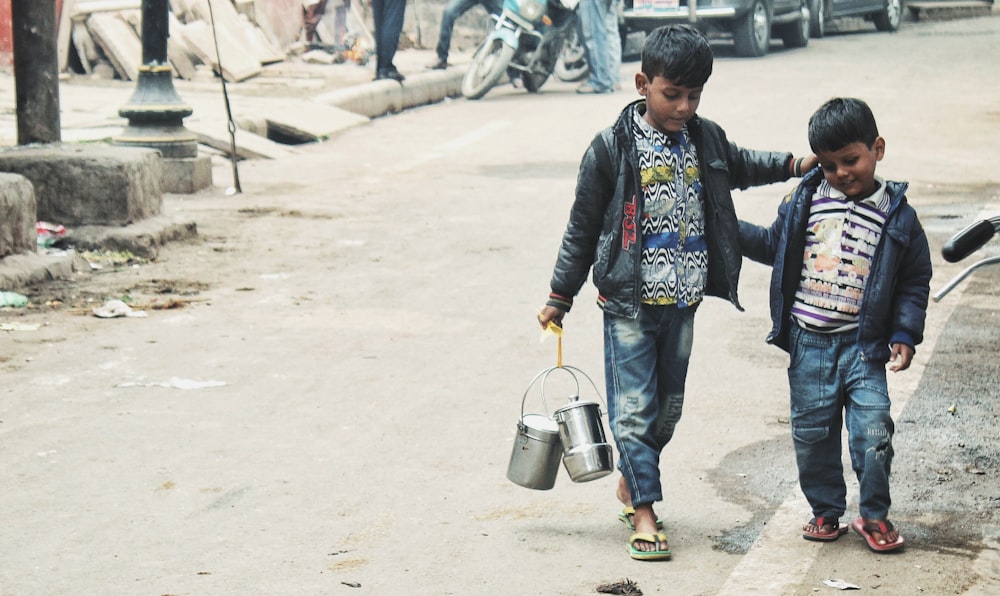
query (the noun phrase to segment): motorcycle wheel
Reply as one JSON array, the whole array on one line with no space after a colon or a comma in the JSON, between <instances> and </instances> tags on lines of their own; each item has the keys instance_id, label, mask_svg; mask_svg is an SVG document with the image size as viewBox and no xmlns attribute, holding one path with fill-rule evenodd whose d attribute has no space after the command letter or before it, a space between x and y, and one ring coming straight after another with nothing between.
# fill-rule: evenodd
<instances>
[{"instance_id":1,"label":"motorcycle wheel","mask_svg":"<svg viewBox=\"0 0 1000 596\"><path fill-rule=\"evenodd\" d=\"M527 73L522 76L522 80L527 91L531 93L538 93L541 87L548 79L548 74L543 74Z\"/></svg>"},{"instance_id":2,"label":"motorcycle wheel","mask_svg":"<svg viewBox=\"0 0 1000 596\"><path fill-rule=\"evenodd\" d=\"M568 32L561 51L553 69L553 74L560 80L566 82L577 82L589 77L589 66L586 60L586 51L578 36L575 28L571 28Z\"/></svg>"},{"instance_id":3,"label":"motorcycle wheel","mask_svg":"<svg viewBox=\"0 0 1000 596\"><path fill-rule=\"evenodd\" d=\"M463 78L462 85L462 95L468 99L478 99L482 97L498 82L505 72L510 61L515 53L515 49L498 39L492 39L485 42L476 52Z\"/></svg>"}]
</instances>

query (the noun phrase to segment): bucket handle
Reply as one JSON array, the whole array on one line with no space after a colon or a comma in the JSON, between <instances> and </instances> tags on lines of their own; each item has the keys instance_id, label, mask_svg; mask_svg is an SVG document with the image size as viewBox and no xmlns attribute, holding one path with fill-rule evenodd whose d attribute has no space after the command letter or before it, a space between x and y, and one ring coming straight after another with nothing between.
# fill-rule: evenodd
<instances>
[{"instance_id":1,"label":"bucket handle","mask_svg":"<svg viewBox=\"0 0 1000 596\"><path fill-rule=\"evenodd\" d=\"M580 392L580 382L577 373L587 379L591 385L601 401L607 407L604 399L597 387L596 383L585 372L578 368L573 366L560 364L560 365L543 370L536 375L529 384L522 399L521 410L521 418L522 424L524 417L524 408L527 397L532 387L541 379L541 396L543 407L547 414L549 410L545 396L545 382L550 374L557 370L563 370L567 372L571 375L576 386L576 395L578 400Z\"/></svg>"}]
</instances>

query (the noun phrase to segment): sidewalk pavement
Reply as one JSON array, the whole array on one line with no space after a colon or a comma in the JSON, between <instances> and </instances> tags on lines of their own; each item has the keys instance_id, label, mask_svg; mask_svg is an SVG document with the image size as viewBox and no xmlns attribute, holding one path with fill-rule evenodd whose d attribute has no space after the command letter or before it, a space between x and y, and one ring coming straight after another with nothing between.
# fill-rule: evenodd
<instances>
[{"instance_id":1,"label":"sidewalk pavement","mask_svg":"<svg viewBox=\"0 0 1000 596\"><path fill-rule=\"evenodd\" d=\"M320 64L304 62L295 58L265 67L262 74L247 80L224 85L231 113L238 126L236 134L238 154L241 158L281 158L294 156L294 147L266 139L266 129L292 130L320 142L332 139L341 131L367 123L371 119L461 95L461 81L471 53L453 52L448 70L430 70L425 67L437 58L433 50L410 49L397 52L395 64L406 78L401 84L390 80L374 81L374 64ZM123 131L128 122L117 111L130 100L137 83L67 76L60 83L61 139L65 144L107 142ZM199 138L199 154L214 154L213 159L229 161L230 140L223 81L207 70L191 81L175 79L174 86L182 102L194 111L183 123ZM104 245L153 258L161 245L198 234L194 223L160 215L123 227L88 226L68 233L69 244L92 250ZM18 290L52 279L67 278L90 267L75 251L44 251L0 257L0 290ZM0 97L5 98L0 114L0 148L17 146L16 88L13 73L0 73Z\"/></svg>"}]
</instances>

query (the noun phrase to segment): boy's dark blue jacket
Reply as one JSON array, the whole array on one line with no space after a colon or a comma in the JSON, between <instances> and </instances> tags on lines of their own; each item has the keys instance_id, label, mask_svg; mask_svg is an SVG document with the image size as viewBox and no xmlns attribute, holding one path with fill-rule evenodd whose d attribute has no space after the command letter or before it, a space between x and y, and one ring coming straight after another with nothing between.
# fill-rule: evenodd
<instances>
[{"instance_id":1,"label":"boy's dark blue jacket","mask_svg":"<svg viewBox=\"0 0 1000 596\"><path fill-rule=\"evenodd\" d=\"M927 239L915 211L905 198L906 183L886 181L891 203L863 293L857 336L862 357L873 362L887 362L891 356L890 344L901 343L913 347L922 342L932 269ZM789 351L789 327L794 324L790 314L802 270L809 213L813 194L823 179L821 168L815 168L804 176L797 188L782 201L775 220L768 229L741 220L738 226L744 255L753 260L773 267L770 288L770 308L773 327L766 341Z\"/></svg>"},{"instance_id":2,"label":"boy's dark blue jacket","mask_svg":"<svg viewBox=\"0 0 1000 596\"><path fill-rule=\"evenodd\" d=\"M632 123L634 110L645 110L644 99L628 104L613 125L598 135L583 156L576 185L576 195L550 284L552 291L548 304L567 310L593 267L593 281L599 292L599 303L606 312L629 318L637 318L640 304L641 280L640 259L642 250L641 223L643 212L642 190ZM742 259L738 242L738 224L730 189L787 181L791 176L792 154L747 150L729 142L722 128L708 120L695 116L687 125L699 159L708 250L708 278L704 294L729 299L740 311L737 288Z\"/></svg>"}]
</instances>

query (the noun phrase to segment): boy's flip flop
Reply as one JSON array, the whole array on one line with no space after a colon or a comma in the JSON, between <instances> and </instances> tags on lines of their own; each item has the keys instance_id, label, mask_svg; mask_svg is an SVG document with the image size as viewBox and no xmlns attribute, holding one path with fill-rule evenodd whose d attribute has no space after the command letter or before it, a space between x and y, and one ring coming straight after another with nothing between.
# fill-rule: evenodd
<instances>
[{"instance_id":1,"label":"boy's flip flop","mask_svg":"<svg viewBox=\"0 0 1000 596\"><path fill-rule=\"evenodd\" d=\"M665 549L657 549L650 551L643 551L635 547L635 542L646 542L654 545L658 547L660 543L667 543L667 538L664 533L660 532L656 534L636 533L630 537L628 545L630 555L633 559L640 560L665 560L670 559L672 555L669 547Z\"/></svg>"},{"instance_id":2,"label":"boy's flip flop","mask_svg":"<svg viewBox=\"0 0 1000 596\"><path fill-rule=\"evenodd\" d=\"M823 517L813 517L805 526L811 525L816 527L831 526L832 530L827 532L813 531L807 529L803 527L802 532L803 538L807 540L828 542L836 540L848 532L848 527L844 526L840 526L839 519L832 522Z\"/></svg>"},{"instance_id":3,"label":"boy's flip flop","mask_svg":"<svg viewBox=\"0 0 1000 596\"><path fill-rule=\"evenodd\" d=\"M622 508L624 509L618 515L619 520L623 522L629 530L634 531L636 530L632 517L635 513L635 509L630 506ZM662 519L657 519L656 523L657 529L662 529L664 525Z\"/></svg>"},{"instance_id":4,"label":"boy's flip flop","mask_svg":"<svg viewBox=\"0 0 1000 596\"><path fill-rule=\"evenodd\" d=\"M894 542L884 544L880 544L871 534L872 531L877 531L884 536L894 529L894 526L886 520L880 520L867 525L863 519L860 517L851 522L851 526L860 536L864 538L869 548L874 551L879 552L883 552L895 550L902 548L905 542L901 534Z\"/></svg>"}]
</instances>

